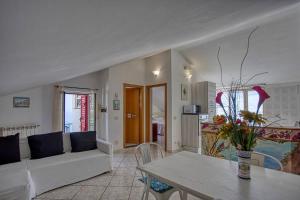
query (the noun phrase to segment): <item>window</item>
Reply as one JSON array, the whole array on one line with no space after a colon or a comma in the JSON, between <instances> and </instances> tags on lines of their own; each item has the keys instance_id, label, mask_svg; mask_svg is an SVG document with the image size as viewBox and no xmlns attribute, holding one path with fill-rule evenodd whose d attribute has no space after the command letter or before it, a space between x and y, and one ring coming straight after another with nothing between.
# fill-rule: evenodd
<instances>
[{"instance_id":1,"label":"window","mask_svg":"<svg viewBox=\"0 0 300 200\"><path fill-rule=\"evenodd\" d=\"M237 92L237 97L236 104L238 115L241 110L247 110L251 112L256 112L257 107L259 99L259 96L257 92L252 90L242 90ZM230 112L230 107L231 109L232 105L228 105L232 103L229 103L229 94L228 92L224 92L222 97L222 101L225 108L225 110L228 114L232 114ZM221 106L217 104L216 105L216 114L219 115L223 115L225 114ZM263 107L262 105L259 111L259 114L263 114Z\"/></svg>"},{"instance_id":2,"label":"window","mask_svg":"<svg viewBox=\"0 0 300 200\"><path fill-rule=\"evenodd\" d=\"M95 107L96 109L95 102L95 95L94 93L90 94L69 93L65 93L64 96L65 101L64 106L64 132L77 132L94 131L95 129L95 118L96 112Z\"/></svg>"},{"instance_id":3,"label":"window","mask_svg":"<svg viewBox=\"0 0 300 200\"><path fill-rule=\"evenodd\" d=\"M226 113L229 113L229 98L228 94L229 96L228 92L224 92L222 96L222 100ZM218 104L216 104L216 114L219 115L225 115L223 108Z\"/></svg>"},{"instance_id":4,"label":"window","mask_svg":"<svg viewBox=\"0 0 300 200\"><path fill-rule=\"evenodd\" d=\"M259 96L257 92L252 90L253 91L248 91L248 110L251 112L255 112L257 111L257 107L259 99ZM263 104L260 108L258 113L261 114L263 114Z\"/></svg>"},{"instance_id":5,"label":"window","mask_svg":"<svg viewBox=\"0 0 300 200\"><path fill-rule=\"evenodd\" d=\"M239 115L240 111L245 110L244 95L244 91L239 91L235 94L237 94L236 101L237 115L238 113Z\"/></svg>"}]
</instances>

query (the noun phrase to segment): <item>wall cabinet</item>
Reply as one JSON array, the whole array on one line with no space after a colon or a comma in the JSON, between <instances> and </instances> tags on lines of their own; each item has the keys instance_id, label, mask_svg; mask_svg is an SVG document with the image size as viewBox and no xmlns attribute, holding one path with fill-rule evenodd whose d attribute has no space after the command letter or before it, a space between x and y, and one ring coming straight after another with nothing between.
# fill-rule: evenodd
<instances>
[{"instance_id":1,"label":"wall cabinet","mask_svg":"<svg viewBox=\"0 0 300 200\"><path fill-rule=\"evenodd\" d=\"M205 81L203 82L199 82L192 84L191 91L191 103L196 105L200 105L201 109L201 114L208 114L208 118L211 122L216 113L216 105L215 101L216 91L216 83L208 82L209 81Z\"/></svg>"}]
</instances>

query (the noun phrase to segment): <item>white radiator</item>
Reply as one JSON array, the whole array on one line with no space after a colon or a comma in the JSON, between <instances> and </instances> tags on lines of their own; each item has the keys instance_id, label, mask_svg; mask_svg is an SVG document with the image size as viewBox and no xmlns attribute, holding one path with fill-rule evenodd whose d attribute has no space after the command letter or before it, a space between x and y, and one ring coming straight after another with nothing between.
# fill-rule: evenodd
<instances>
[{"instance_id":1,"label":"white radiator","mask_svg":"<svg viewBox=\"0 0 300 200\"><path fill-rule=\"evenodd\" d=\"M0 127L0 136L6 136L13 135L17 133L18 133L20 134L20 138L25 138L32 135L38 134L39 132L40 125L33 123L29 124L16 125L8 126L4 126Z\"/></svg>"}]
</instances>

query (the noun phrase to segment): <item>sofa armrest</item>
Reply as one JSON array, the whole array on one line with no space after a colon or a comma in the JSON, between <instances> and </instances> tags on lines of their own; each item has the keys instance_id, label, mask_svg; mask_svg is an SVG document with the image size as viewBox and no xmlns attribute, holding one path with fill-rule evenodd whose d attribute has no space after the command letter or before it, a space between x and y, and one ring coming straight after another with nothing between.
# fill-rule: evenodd
<instances>
[{"instance_id":1,"label":"sofa armrest","mask_svg":"<svg viewBox=\"0 0 300 200\"><path fill-rule=\"evenodd\" d=\"M112 155L113 153L113 148L112 144L106 141L99 139L97 139L97 146L99 150L107 154Z\"/></svg>"}]
</instances>

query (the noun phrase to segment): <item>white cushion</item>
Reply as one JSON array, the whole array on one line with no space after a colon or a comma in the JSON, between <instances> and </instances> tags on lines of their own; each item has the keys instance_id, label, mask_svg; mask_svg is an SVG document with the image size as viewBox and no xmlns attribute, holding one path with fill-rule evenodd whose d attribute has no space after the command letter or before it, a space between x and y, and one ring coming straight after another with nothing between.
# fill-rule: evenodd
<instances>
[{"instance_id":1,"label":"white cushion","mask_svg":"<svg viewBox=\"0 0 300 200\"><path fill-rule=\"evenodd\" d=\"M21 161L23 162L12 163L4 165L0 165L0 199L3 200L28 200L35 196L30 175L27 169L26 165L26 161Z\"/></svg>"},{"instance_id":2,"label":"white cushion","mask_svg":"<svg viewBox=\"0 0 300 200\"><path fill-rule=\"evenodd\" d=\"M84 180L108 171L112 170L111 161L111 156L100 151L98 149L94 150L75 153L67 153L60 155L45 158L34 160L28 160L28 168L31 174L32 179L34 183L36 194L38 195L42 193L62 186Z\"/></svg>"}]
</instances>

